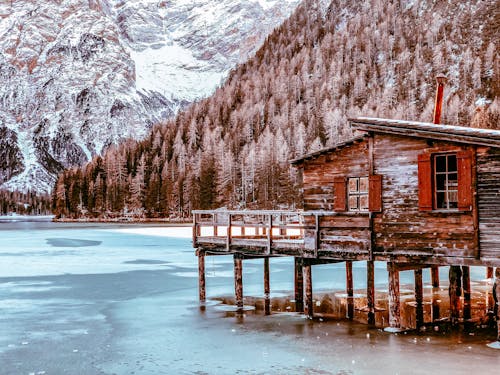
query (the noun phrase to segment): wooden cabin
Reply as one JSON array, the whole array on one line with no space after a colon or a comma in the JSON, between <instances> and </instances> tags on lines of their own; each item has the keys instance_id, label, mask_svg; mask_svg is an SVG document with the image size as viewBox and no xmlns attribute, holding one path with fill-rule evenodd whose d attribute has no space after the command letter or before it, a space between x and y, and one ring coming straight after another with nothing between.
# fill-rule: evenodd
<instances>
[{"instance_id":1,"label":"wooden cabin","mask_svg":"<svg viewBox=\"0 0 500 375\"><path fill-rule=\"evenodd\" d=\"M318 255L334 259L350 259L354 260L373 259L399 263L449 265L479 265L500 266L500 131L405 121L368 118L350 119L352 128L361 132L359 136L348 142L310 154L292 161L293 165L302 169L303 181L304 211L333 211L336 215L320 217L320 234L310 230L305 232L305 248L312 249L319 235Z\"/></svg>"},{"instance_id":2,"label":"wooden cabin","mask_svg":"<svg viewBox=\"0 0 500 375\"><path fill-rule=\"evenodd\" d=\"M439 285L438 266L450 265L450 320L458 322L462 292L464 300L463 320L470 318L470 289L469 266L486 266L490 275L493 267L500 267L500 131L427 123L370 118L356 118L348 120L358 135L347 142L306 155L290 162L302 171L304 211L193 211L193 243L199 258L200 301L205 300L205 281L204 258L208 255L234 255L236 303L243 308L242 268L244 259L264 258L266 313L269 313L269 257L293 256L295 260L295 292L296 310L313 316L311 265L345 261L348 299L348 318L353 316L353 294L352 261L367 260L367 322L373 325L375 321L374 261L387 261L389 275L389 329L395 331L401 329L399 281L399 271L414 270L417 325L423 322L422 268L432 268L432 286Z\"/></svg>"}]
</instances>

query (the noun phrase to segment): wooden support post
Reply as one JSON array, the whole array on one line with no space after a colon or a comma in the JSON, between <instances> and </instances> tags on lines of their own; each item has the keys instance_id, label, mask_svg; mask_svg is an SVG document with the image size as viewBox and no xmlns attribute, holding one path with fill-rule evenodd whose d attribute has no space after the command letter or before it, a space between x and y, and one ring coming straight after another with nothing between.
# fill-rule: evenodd
<instances>
[{"instance_id":1,"label":"wooden support post","mask_svg":"<svg viewBox=\"0 0 500 375\"><path fill-rule=\"evenodd\" d=\"M353 287L353 278L352 265L352 261L346 261L346 283L347 305L347 311L346 311L348 320L349 319L353 319L354 315L354 310Z\"/></svg>"},{"instance_id":2,"label":"wooden support post","mask_svg":"<svg viewBox=\"0 0 500 375\"><path fill-rule=\"evenodd\" d=\"M493 277L493 272L494 268L492 267L487 267L486 270L486 278L488 279L492 279Z\"/></svg>"},{"instance_id":3,"label":"wooden support post","mask_svg":"<svg viewBox=\"0 0 500 375\"><path fill-rule=\"evenodd\" d=\"M421 328L424 324L423 303L423 275L422 269L414 269L415 286L415 290L416 312L416 325L417 329Z\"/></svg>"},{"instance_id":4,"label":"wooden support post","mask_svg":"<svg viewBox=\"0 0 500 375\"><path fill-rule=\"evenodd\" d=\"M239 311L243 311L243 282L242 275L243 261L236 253L234 256L234 275L235 289L236 305Z\"/></svg>"},{"instance_id":5,"label":"wooden support post","mask_svg":"<svg viewBox=\"0 0 500 375\"><path fill-rule=\"evenodd\" d=\"M201 302L205 302L206 300L206 290L205 269L205 253L201 251L198 251L198 260L199 282L199 301Z\"/></svg>"},{"instance_id":6,"label":"wooden support post","mask_svg":"<svg viewBox=\"0 0 500 375\"><path fill-rule=\"evenodd\" d=\"M440 281L439 278L439 267L437 266L432 266L431 269L431 277L432 287L435 288L439 288Z\"/></svg>"},{"instance_id":7,"label":"wooden support post","mask_svg":"<svg viewBox=\"0 0 500 375\"><path fill-rule=\"evenodd\" d=\"M269 258L267 257L265 258L264 259L264 283L265 305L265 315L270 315L271 312L270 307L270 265Z\"/></svg>"},{"instance_id":8,"label":"wooden support post","mask_svg":"<svg viewBox=\"0 0 500 375\"><path fill-rule=\"evenodd\" d=\"M368 325L375 325L375 292L374 261L367 261L367 296L368 318Z\"/></svg>"},{"instance_id":9,"label":"wooden support post","mask_svg":"<svg viewBox=\"0 0 500 375\"><path fill-rule=\"evenodd\" d=\"M461 282L462 280L462 272L460 266L450 266L449 275L449 288L450 310L450 321L452 325L456 325L459 319L460 305L460 299L462 292Z\"/></svg>"},{"instance_id":10,"label":"wooden support post","mask_svg":"<svg viewBox=\"0 0 500 375\"><path fill-rule=\"evenodd\" d=\"M303 266L303 274L305 286L304 290L305 308L305 313L309 318L313 318L313 304L312 281L312 273L311 264L307 262Z\"/></svg>"},{"instance_id":11,"label":"wooden support post","mask_svg":"<svg viewBox=\"0 0 500 375\"><path fill-rule=\"evenodd\" d=\"M294 274L295 288L295 312L304 312L304 306L303 302L304 292L303 271L301 258L295 257L294 260L294 266L295 270Z\"/></svg>"},{"instance_id":12,"label":"wooden support post","mask_svg":"<svg viewBox=\"0 0 500 375\"><path fill-rule=\"evenodd\" d=\"M389 327L385 330L392 332L396 332L401 330L400 298L400 291L399 272L395 265L391 261L387 265L389 273Z\"/></svg>"},{"instance_id":13,"label":"wooden support post","mask_svg":"<svg viewBox=\"0 0 500 375\"><path fill-rule=\"evenodd\" d=\"M471 293L470 274L470 270L469 266L462 266L462 275L463 293L464 297L463 316L464 321L467 321L471 319Z\"/></svg>"},{"instance_id":14,"label":"wooden support post","mask_svg":"<svg viewBox=\"0 0 500 375\"><path fill-rule=\"evenodd\" d=\"M436 321L440 319L440 306L439 283L440 285L439 278L439 266L431 266L430 270L431 276L431 283L433 288L432 295L432 321Z\"/></svg>"}]
</instances>

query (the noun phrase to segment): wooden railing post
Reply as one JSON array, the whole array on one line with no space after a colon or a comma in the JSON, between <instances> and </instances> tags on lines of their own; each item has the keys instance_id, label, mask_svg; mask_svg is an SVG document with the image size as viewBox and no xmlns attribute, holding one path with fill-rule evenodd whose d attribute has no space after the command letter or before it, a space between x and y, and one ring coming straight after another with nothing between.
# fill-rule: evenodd
<instances>
[{"instance_id":1,"label":"wooden railing post","mask_svg":"<svg viewBox=\"0 0 500 375\"><path fill-rule=\"evenodd\" d=\"M193 214L193 222L192 235L192 239L193 247L197 247L197 238L198 234L197 223L197 214Z\"/></svg>"},{"instance_id":2,"label":"wooden railing post","mask_svg":"<svg viewBox=\"0 0 500 375\"><path fill-rule=\"evenodd\" d=\"M227 243L226 245L227 251L230 251L232 233L232 215L230 214L228 214L228 218L227 235Z\"/></svg>"},{"instance_id":3,"label":"wooden railing post","mask_svg":"<svg viewBox=\"0 0 500 375\"><path fill-rule=\"evenodd\" d=\"M218 235L217 218L217 214L213 212L212 217L213 231L214 237L217 237Z\"/></svg>"},{"instance_id":4,"label":"wooden railing post","mask_svg":"<svg viewBox=\"0 0 500 375\"><path fill-rule=\"evenodd\" d=\"M272 214L269 214L268 219L268 223L267 242L267 254L270 254L271 252L272 240Z\"/></svg>"}]
</instances>

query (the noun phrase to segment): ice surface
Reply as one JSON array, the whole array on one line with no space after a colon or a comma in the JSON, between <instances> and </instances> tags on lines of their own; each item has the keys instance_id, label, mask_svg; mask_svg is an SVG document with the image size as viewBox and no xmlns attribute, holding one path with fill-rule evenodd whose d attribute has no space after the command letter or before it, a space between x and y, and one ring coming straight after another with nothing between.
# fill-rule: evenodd
<instances>
[{"instance_id":1,"label":"ice surface","mask_svg":"<svg viewBox=\"0 0 500 375\"><path fill-rule=\"evenodd\" d=\"M410 368L413 374L433 374L437 368L444 368L451 373L464 373L473 360L477 373L488 373L500 365L500 358L495 350L488 350L483 336L444 336L438 333L417 338L391 335L356 323L313 321L295 313L279 313L266 317L247 309L241 317L211 298L234 295L233 260L231 256L208 257L206 263L207 302L201 306L198 302L197 259L190 243L190 228L170 228L162 226L42 223L0 223L0 352L1 374L26 374L44 371L48 374L72 373L89 375L116 374L295 374L373 374L374 365L379 373L403 373ZM273 258L271 262L271 297L289 296L293 288L293 259ZM345 269L342 264L315 266L313 270L314 290L345 291ZM243 267L244 296L263 296L263 260L245 260ZM102 242L96 246L74 247L54 247L47 243L47 238L74 239ZM355 288L363 288L366 280L365 262L356 262L353 268ZM385 263L377 263L375 275L377 285L388 282ZM413 272L401 272L401 284L412 282ZM471 277L484 278L484 269L472 267ZM446 278L445 267L440 277ZM424 279L431 277L424 270Z\"/></svg>"}]
</instances>

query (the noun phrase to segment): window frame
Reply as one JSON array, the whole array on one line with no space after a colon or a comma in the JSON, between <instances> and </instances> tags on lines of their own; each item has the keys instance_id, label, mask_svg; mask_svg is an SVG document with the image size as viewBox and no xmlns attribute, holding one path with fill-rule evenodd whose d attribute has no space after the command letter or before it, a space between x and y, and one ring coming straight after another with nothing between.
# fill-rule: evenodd
<instances>
[{"instance_id":1,"label":"window frame","mask_svg":"<svg viewBox=\"0 0 500 375\"><path fill-rule=\"evenodd\" d=\"M434 153L431 155L432 165L432 196L433 202L432 206L434 211L444 211L451 212L459 210L458 205L459 182L458 179L458 156L456 152L444 152L440 153ZM444 171L438 171L438 157L445 157L446 162ZM449 160L450 156L455 156L455 171L449 171ZM444 185L444 190L438 189L438 176L445 176ZM454 189L450 189L449 182L449 176L454 174L456 176ZM439 207L439 201L438 194L440 193L444 193L443 203L446 203L446 207ZM457 207L450 207L450 195L454 193L456 198L453 202Z\"/></svg>"},{"instance_id":2,"label":"window frame","mask_svg":"<svg viewBox=\"0 0 500 375\"><path fill-rule=\"evenodd\" d=\"M347 177L347 212L356 212L365 213L370 212L370 203L369 199L370 185L369 176L368 175L364 176L351 176ZM354 191L351 190L351 181L356 181L356 190ZM356 207L351 207L351 198L356 198ZM361 190L361 179L365 179L365 190ZM365 198L366 206L361 206L362 198Z\"/></svg>"}]
</instances>

